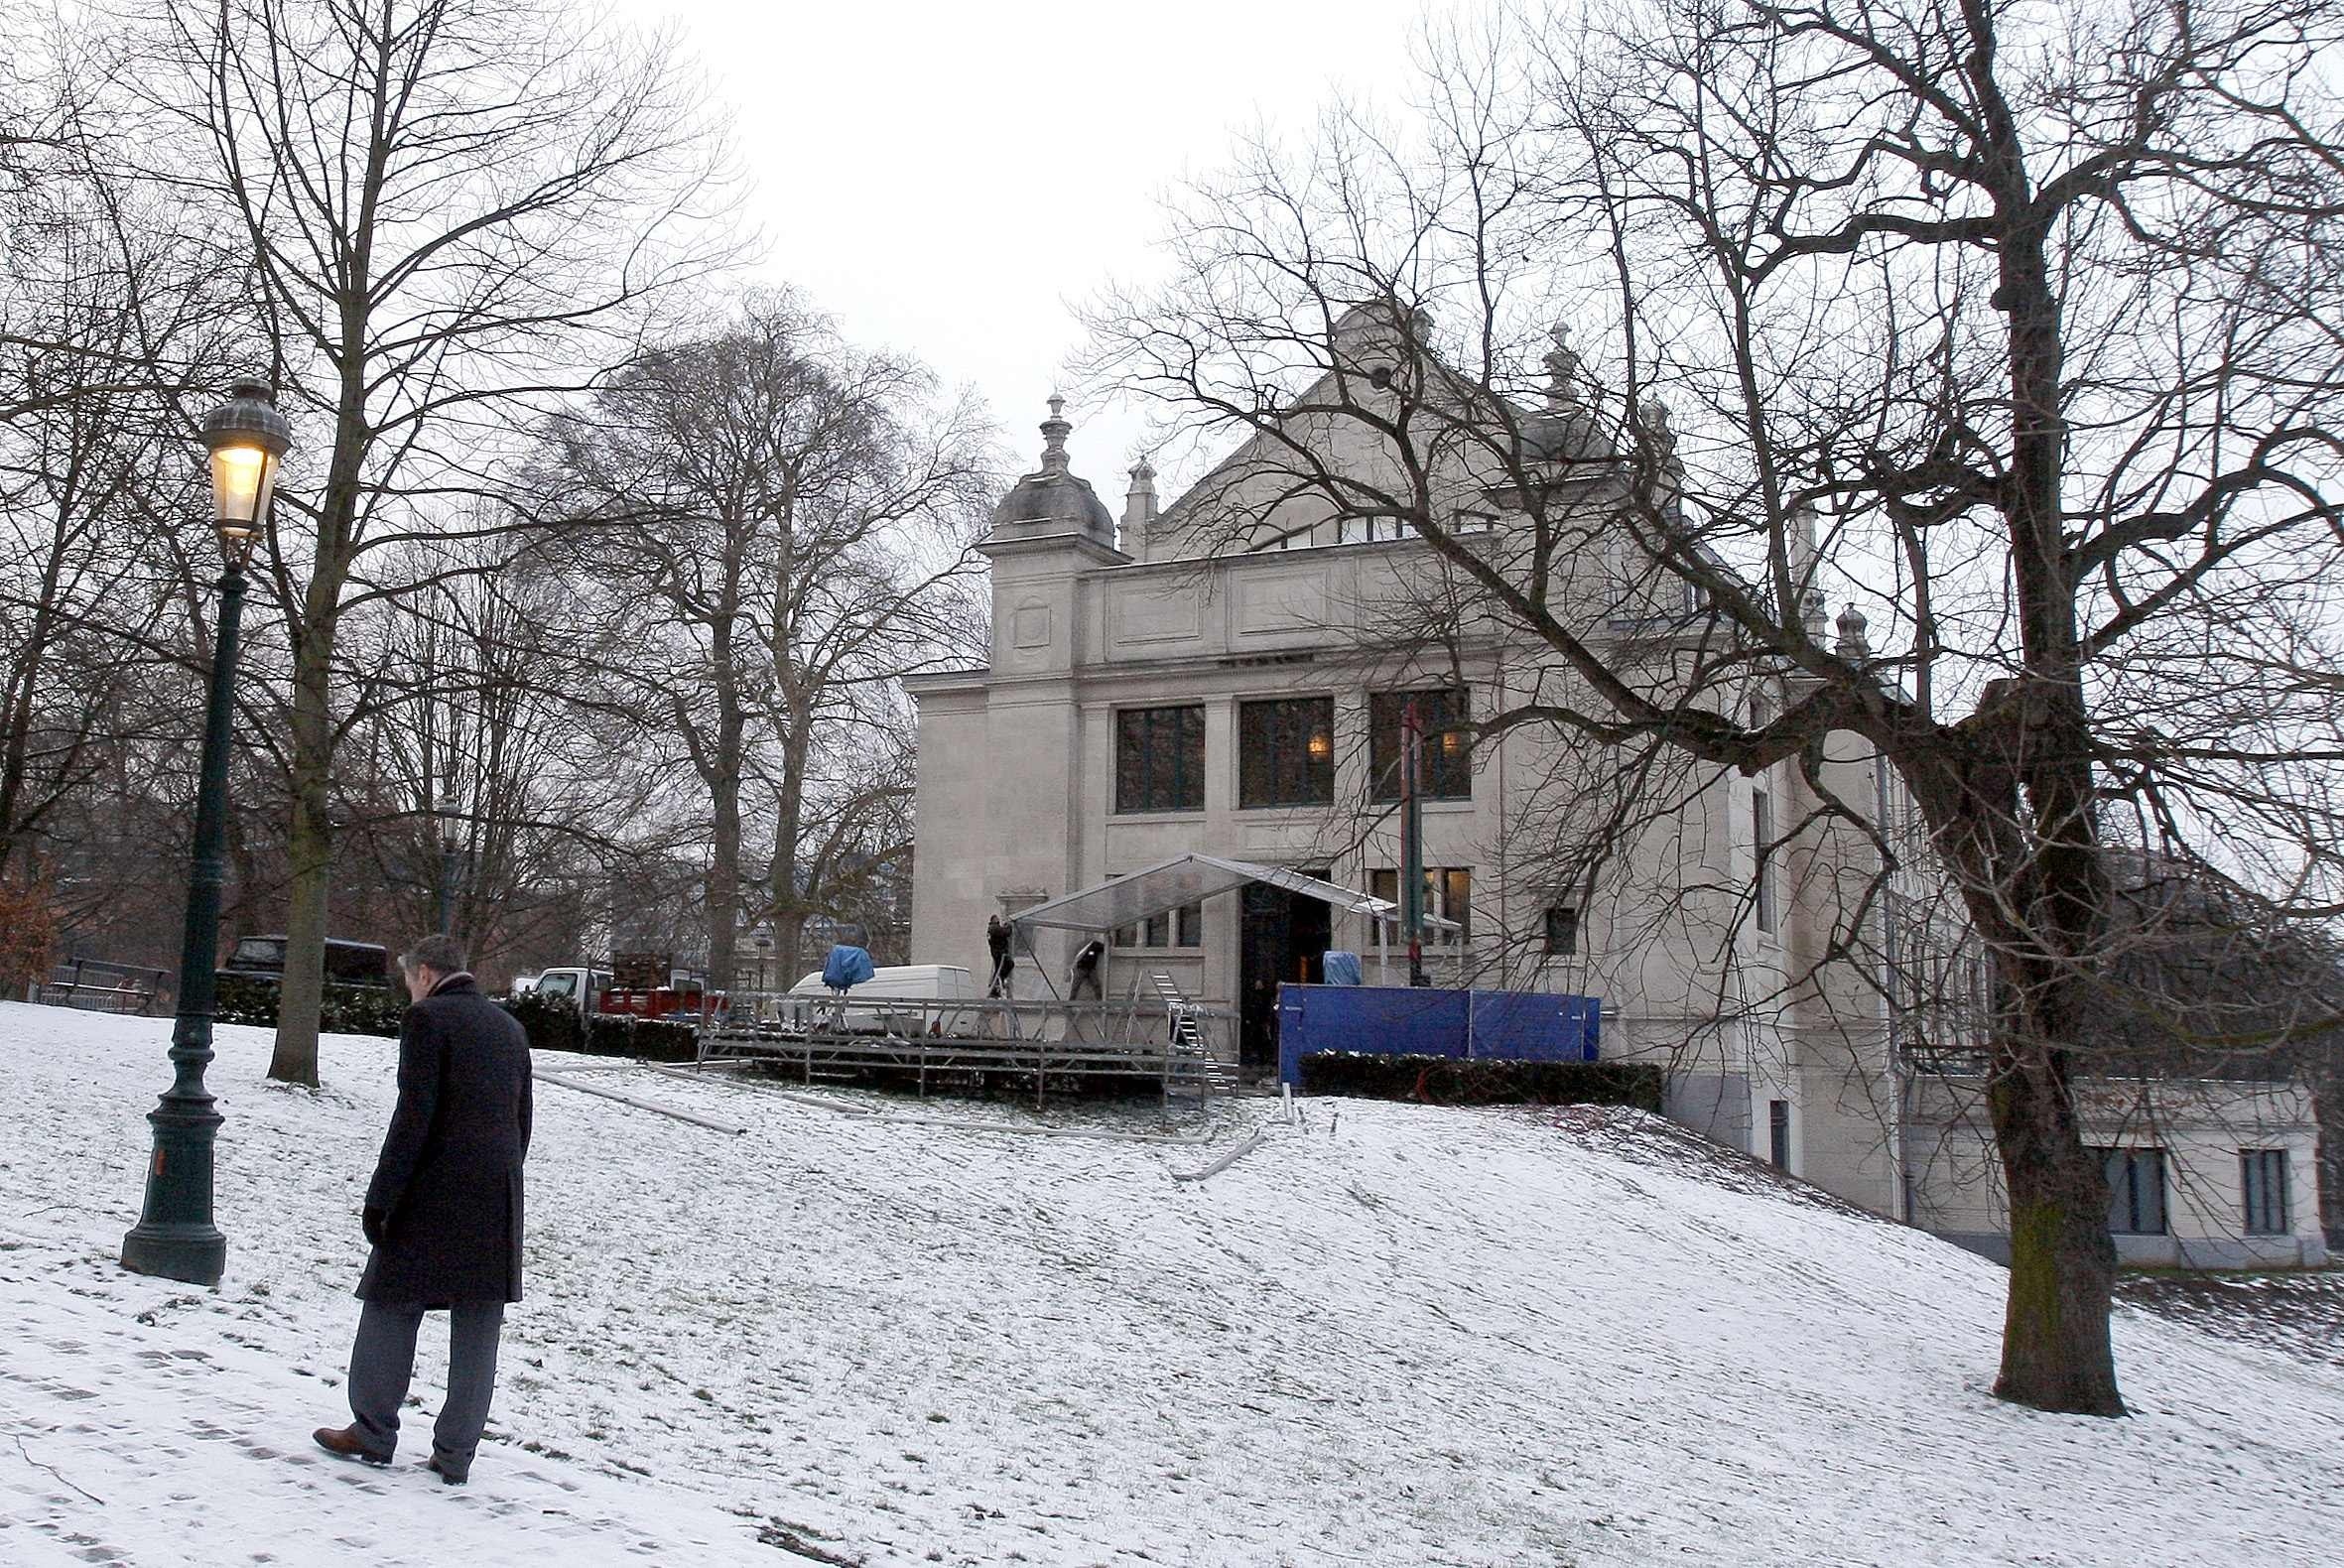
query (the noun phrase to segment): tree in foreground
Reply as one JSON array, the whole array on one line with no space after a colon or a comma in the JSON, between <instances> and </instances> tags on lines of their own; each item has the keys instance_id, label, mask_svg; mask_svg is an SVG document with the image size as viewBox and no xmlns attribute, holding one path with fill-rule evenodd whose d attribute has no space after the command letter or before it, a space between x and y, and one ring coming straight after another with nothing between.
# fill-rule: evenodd
<instances>
[{"instance_id":1,"label":"tree in foreground","mask_svg":"<svg viewBox=\"0 0 2344 1568\"><path fill-rule=\"evenodd\" d=\"M2138 930L2112 918L2112 852L2253 890L2259 919L2329 920L2344 903L2334 767L2344 742L2334 593L2344 525L2344 143L2331 82L2338 0L2108 0L2080 8L2000 0L1633 0L1526 16L1432 44L1422 119L1401 133L1340 111L1299 158L1263 146L1176 211L1169 282L1096 309L1098 368L1200 437L1244 433L1331 516L1401 524L1430 544L1463 608L1542 647L1552 669L1533 699L1478 718L1485 733L1534 726L1745 772L1790 762L1818 781L1827 736L1861 736L1910 789L1924 861L1989 959L1987 1103L2009 1202L2013 1257L1998 1394L2047 1410L2123 1414L2107 1324L2115 1266L2103 1171L2080 1137L2075 1083L2094 1067L2110 1008L2154 1011L2110 959ZM1828 815L1872 840L1884 887L1902 846L1873 801L1825 795ZM1679 616L1661 660L1601 613L1629 599ZM1866 952L1880 900L1855 897L1831 958ZM1866 609L1871 637L1830 635L1825 597ZM1792 698L1775 710L1736 700L1761 670ZM1359 308L1383 325L1362 352Z\"/></svg>"},{"instance_id":2,"label":"tree in foreground","mask_svg":"<svg viewBox=\"0 0 2344 1568\"><path fill-rule=\"evenodd\" d=\"M300 515L274 540L273 565L292 633L288 951L272 1078L314 1085L330 864L331 775L343 724L332 698L342 615L358 597L399 591L404 584L368 580L366 561L392 544L463 533L466 501L497 490L498 472L538 415L626 351L648 306L724 258L719 232L706 224L719 155L690 80L660 45L612 27L600 13L551 0L157 0L153 29L134 38L123 72L154 113L147 175L184 203L192 225L218 224L224 266L252 280L255 327L301 441L277 507Z\"/></svg>"}]
</instances>

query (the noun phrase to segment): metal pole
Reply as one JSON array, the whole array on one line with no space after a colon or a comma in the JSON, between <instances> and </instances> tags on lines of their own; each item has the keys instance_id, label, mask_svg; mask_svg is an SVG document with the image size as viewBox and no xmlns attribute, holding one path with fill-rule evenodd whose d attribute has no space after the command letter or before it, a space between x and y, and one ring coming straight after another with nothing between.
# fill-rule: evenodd
<instances>
[{"instance_id":1,"label":"metal pole","mask_svg":"<svg viewBox=\"0 0 2344 1568\"><path fill-rule=\"evenodd\" d=\"M1402 858L1400 903L1408 960L1410 986L1427 986L1430 982L1423 966L1422 937L1424 910L1424 878L1420 791L1421 719L1416 700L1410 697L1403 706L1401 775L1402 799Z\"/></svg>"},{"instance_id":2,"label":"metal pole","mask_svg":"<svg viewBox=\"0 0 2344 1568\"><path fill-rule=\"evenodd\" d=\"M441 842L440 873L437 890L435 928L441 934L453 934L454 929L456 869L459 848L453 834L442 833Z\"/></svg>"},{"instance_id":3,"label":"metal pole","mask_svg":"<svg viewBox=\"0 0 2344 1568\"><path fill-rule=\"evenodd\" d=\"M122 1263L134 1271L211 1287L224 1270L226 1240L213 1222L214 1144L221 1118L204 1084L204 1069L213 1060L212 1037L233 681L245 581L240 565L232 565L219 581L220 604L209 684L175 1024L169 1055L176 1077L148 1117L155 1132L141 1219L123 1240Z\"/></svg>"}]
</instances>

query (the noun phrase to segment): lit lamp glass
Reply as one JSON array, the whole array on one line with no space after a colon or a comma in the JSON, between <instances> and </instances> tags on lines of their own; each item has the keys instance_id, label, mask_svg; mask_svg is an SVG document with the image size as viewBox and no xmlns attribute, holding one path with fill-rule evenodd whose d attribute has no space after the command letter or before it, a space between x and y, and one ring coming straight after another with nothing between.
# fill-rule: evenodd
<instances>
[{"instance_id":1,"label":"lit lamp glass","mask_svg":"<svg viewBox=\"0 0 2344 1568\"><path fill-rule=\"evenodd\" d=\"M267 382L248 378L232 384L228 399L205 418L202 433L209 455L216 526L231 564L241 569L265 527L281 457L290 446L291 427L274 405L274 391Z\"/></svg>"},{"instance_id":2,"label":"lit lamp glass","mask_svg":"<svg viewBox=\"0 0 2344 1568\"><path fill-rule=\"evenodd\" d=\"M1331 736L1325 732L1314 732L1309 737L1307 743L1308 753L1313 760L1324 760L1331 755L1332 747Z\"/></svg>"}]
</instances>

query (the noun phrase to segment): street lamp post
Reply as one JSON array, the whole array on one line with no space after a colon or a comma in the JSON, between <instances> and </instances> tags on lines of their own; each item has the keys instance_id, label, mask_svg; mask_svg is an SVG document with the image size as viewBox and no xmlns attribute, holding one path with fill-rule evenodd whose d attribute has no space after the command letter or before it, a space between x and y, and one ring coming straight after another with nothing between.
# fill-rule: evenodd
<instances>
[{"instance_id":1,"label":"street lamp post","mask_svg":"<svg viewBox=\"0 0 2344 1568\"><path fill-rule=\"evenodd\" d=\"M453 934L455 923L458 859L462 848L456 830L456 816L452 812L443 812L440 818L440 861L436 903L436 929L443 934Z\"/></svg>"},{"instance_id":2,"label":"street lamp post","mask_svg":"<svg viewBox=\"0 0 2344 1568\"><path fill-rule=\"evenodd\" d=\"M121 1262L130 1270L207 1286L216 1285L224 1266L226 1241L213 1222L214 1140L220 1120L202 1077L211 1059L233 680L247 562L265 526L280 458L290 446L290 428L265 381L242 379L204 420L217 530L225 559L210 673L175 1024L169 1055L176 1077L148 1117L154 1130L141 1220L124 1238Z\"/></svg>"}]
</instances>

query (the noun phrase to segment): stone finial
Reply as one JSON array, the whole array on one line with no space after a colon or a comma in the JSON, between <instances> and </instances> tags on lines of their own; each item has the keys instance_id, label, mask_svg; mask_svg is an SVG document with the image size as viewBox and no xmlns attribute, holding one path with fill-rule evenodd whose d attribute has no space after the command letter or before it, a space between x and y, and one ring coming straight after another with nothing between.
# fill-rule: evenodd
<instances>
[{"instance_id":1,"label":"stone finial","mask_svg":"<svg viewBox=\"0 0 2344 1568\"><path fill-rule=\"evenodd\" d=\"M1143 457L1128 470L1129 480L1122 520L1125 529L1142 528L1158 515L1157 494L1154 483L1156 472Z\"/></svg>"},{"instance_id":2,"label":"stone finial","mask_svg":"<svg viewBox=\"0 0 2344 1568\"><path fill-rule=\"evenodd\" d=\"M1064 443L1074 427L1062 417L1065 400L1062 395L1055 392L1047 399L1051 415L1039 427L1045 441L1042 461L1043 470L1051 472L1065 472L1070 465Z\"/></svg>"},{"instance_id":3,"label":"stone finial","mask_svg":"<svg viewBox=\"0 0 2344 1568\"><path fill-rule=\"evenodd\" d=\"M1542 361L1548 373L1546 397L1550 407L1560 408L1577 403L1579 399L1578 381L1582 360L1569 345L1570 327L1559 322L1550 330L1550 347Z\"/></svg>"},{"instance_id":4,"label":"stone finial","mask_svg":"<svg viewBox=\"0 0 2344 1568\"><path fill-rule=\"evenodd\" d=\"M1671 412L1666 403L1656 397L1642 398L1631 419L1635 427L1649 443L1660 474L1673 480L1681 476L1682 464L1677 456L1677 439L1671 424Z\"/></svg>"},{"instance_id":5,"label":"stone finial","mask_svg":"<svg viewBox=\"0 0 2344 1568\"><path fill-rule=\"evenodd\" d=\"M1870 655L1867 618L1851 601L1837 618L1838 640L1833 651L1842 657L1857 660L1867 659Z\"/></svg>"}]
</instances>

